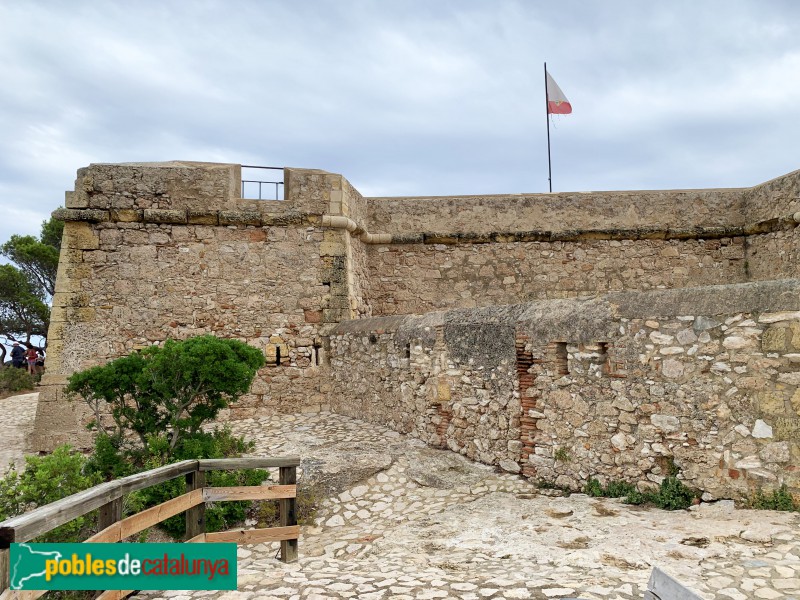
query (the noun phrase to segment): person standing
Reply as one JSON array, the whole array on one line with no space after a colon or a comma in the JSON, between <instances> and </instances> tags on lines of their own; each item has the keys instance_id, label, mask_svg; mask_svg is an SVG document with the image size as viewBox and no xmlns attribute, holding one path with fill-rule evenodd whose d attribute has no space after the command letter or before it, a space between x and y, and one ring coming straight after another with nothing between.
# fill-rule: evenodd
<instances>
[{"instance_id":1,"label":"person standing","mask_svg":"<svg viewBox=\"0 0 800 600\"><path fill-rule=\"evenodd\" d=\"M21 345L17 342L14 342L11 352L11 356L12 366L18 368L23 368L25 360L25 352Z\"/></svg>"},{"instance_id":2,"label":"person standing","mask_svg":"<svg viewBox=\"0 0 800 600\"><path fill-rule=\"evenodd\" d=\"M28 367L28 372L32 375L36 373L36 362L38 359L38 354L35 348L28 348L24 354Z\"/></svg>"}]
</instances>

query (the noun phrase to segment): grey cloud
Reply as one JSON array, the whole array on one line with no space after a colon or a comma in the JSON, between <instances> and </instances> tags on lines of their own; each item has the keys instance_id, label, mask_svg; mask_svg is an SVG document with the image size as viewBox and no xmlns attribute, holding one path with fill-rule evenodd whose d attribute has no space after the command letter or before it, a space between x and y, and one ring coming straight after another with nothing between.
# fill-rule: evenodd
<instances>
[{"instance_id":1,"label":"grey cloud","mask_svg":"<svg viewBox=\"0 0 800 600\"><path fill-rule=\"evenodd\" d=\"M737 186L758 183L799 167L795 141L800 133L800 46L791 26L800 16L800 4L788 1L732 1L648 3L633 1L535 3L526 1L280 2L225 2L208 0L187 5L167 2L25 2L0 6L0 50L7 59L0 67L0 76L7 84L0 96L0 203L7 218L0 220L0 242L15 232L32 233L72 186L75 170L91 162L186 159L301 166L339 171L367 194L424 195L546 191L547 175L542 63L544 59L575 108L573 114L553 121L554 189L569 190Z\"/></svg>"}]
</instances>

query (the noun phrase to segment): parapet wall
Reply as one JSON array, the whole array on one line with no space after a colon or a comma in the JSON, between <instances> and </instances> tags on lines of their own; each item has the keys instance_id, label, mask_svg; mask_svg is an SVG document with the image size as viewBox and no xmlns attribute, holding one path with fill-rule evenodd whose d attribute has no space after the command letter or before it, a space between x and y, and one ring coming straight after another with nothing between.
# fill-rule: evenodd
<instances>
[{"instance_id":1,"label":"parapet wall","mask_svg":"<svg viewBox=\"0 0 800 600\"><path fill-rule=\"evenodd\" d=\"M698 227L732 227L745 224L743 189L630 191L438 197L369 198L368 228L372 231L388 233L401 238L415 232L437 233L443 236L478 234L539 232L575 234L588 231L604 231L688 230Z\"/></svg>"},{"instance_id":2,"label":"parapet wall","mask_svg":"<svg viewBox=\"0 0 800 600\"><path fill-rule=\"evenodd\" d=\"M787 281L692 288L678 291L617 293L586 300L551 300L521 305L344 322L332 332L330 360L335 383L332 410L381 424L507 470L577 490L589 479L637 481L642 487L658 484L674 461L686 482L716 497L744 497L756 488L785 484L797 493L800 487L800 280Z\"/></svg>"}]
</instances>

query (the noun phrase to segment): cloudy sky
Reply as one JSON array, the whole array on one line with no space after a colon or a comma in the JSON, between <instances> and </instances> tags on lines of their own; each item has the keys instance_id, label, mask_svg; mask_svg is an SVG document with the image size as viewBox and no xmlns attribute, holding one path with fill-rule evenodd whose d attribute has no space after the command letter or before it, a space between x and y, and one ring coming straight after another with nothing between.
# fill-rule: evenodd
<instances>
[{"instance_id":1,"label":"cloudy sky","mask_svg":"<svg viewBox=\"0 0 800 600\"><path fill-rule=\"evenodd\" d=\"M343 174L365 195L432 195L548 191L543 61L572 104L573 115L554 117L552 130L553 182L556 191L750 186L800 168L800 1L751 0L643 2L639 0L570 1L498 0L331 0L281 1L211 0L63 1L0 0L0 243L13 233L33 233L73 186L76 169L94 162L192 160L319 168Z\"/></svg>"}]
</instances>

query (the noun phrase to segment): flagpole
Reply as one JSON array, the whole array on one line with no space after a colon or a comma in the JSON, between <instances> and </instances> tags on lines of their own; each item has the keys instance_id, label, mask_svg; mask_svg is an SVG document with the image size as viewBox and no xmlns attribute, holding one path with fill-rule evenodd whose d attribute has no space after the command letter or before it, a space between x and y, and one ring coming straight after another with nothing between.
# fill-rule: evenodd
<instances>
[{"instance_id":1,"label":"flagpole","mask_svg":"<svg viewBox=\"0 0 800 600\"><path fill-rule=\"evenodd\" d=\"M549 190L552 194L552 185L551 162L550 143L549 112L548 95L547 80L546 61L544 64L545 86L545 103L546 109L547 131L547 139L548 161L548 174Z\"/></svg>"}]
</instances>

